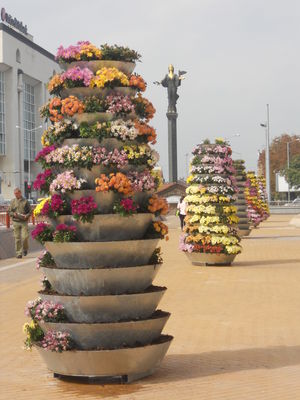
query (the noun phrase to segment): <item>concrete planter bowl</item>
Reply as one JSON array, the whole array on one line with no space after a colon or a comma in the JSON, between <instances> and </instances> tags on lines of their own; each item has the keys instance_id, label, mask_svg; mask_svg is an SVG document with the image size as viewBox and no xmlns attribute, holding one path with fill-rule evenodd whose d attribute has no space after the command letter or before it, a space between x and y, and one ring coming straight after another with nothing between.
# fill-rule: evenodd
<instances>
[{"instance_id":1,"label":"concrete planter bowl","mask_svg":"<svg viewBox=\"0 0 300 400\"><path fill-rule=\"evenodd\" d=\"M91 113L86 113L76 114L71 118L78 124L80 124L84 122L88 124L88 125L92 125L97 122L108 122L118 118L115 114L110 113L106 112L95 112ZM135 113L128 113L130 114L122 115L122 120L134 119L137 117Z\"/></svg>"},{"instance_id":2,"label":"concrete planter bowl","mask_svg":"<svg viewBox=\"0 0 300 400\"><path fill-rule=\"evenodd\" d=\"M143 293L115 295L93 296L70 296L54 294L48 294L40 293L40 297L45 300L64 305L65 311L68 321L82 323L112 322L135 319L144 319L148 318L153 314L166 290L166 288L153 286Z\"/></svg>"},{"instance_id":3,"label":"concrete planter bowl","mask_svg":"<svg viewBox=\"0 0 300 400\"><path fill-rule=\"evenodd\" d=\"M243 217L239 217L239 221L238 226L245 224L248 224L249 222L249 220L247 216Z\"/></svg>"},{"instance_id":4,"label":"concrete planter bowl","mask_svg":"<svg viewBox=\"0 0 300 400\"><path fill-rule=\"evenodd\" d=\"M160 340L151 344L142 347L126 348L111 350L79 351L74 350L70 351L65 351L61 353L48 351L36 346L37 350L49 369L57 376L63 377L68 376L101 378L116 377L121 378L123 382L130 382L152 374L159 365L164 357L168 349L173 338L170 336L161 336Z\"/></svg>"},{"instance_id":5,"label":"concrete planter bowl","mask_svg":"<svg viewBox=\"0 0 300 400\"><path fill-rule=\"evenodd\" d=\"M92 146L96 147L100 145L99 142L100 141L96 138L67 138L69 139L64 139L63 143L62 141L62 146L72 146L76 144L76 145L83 146Z\"/></svg>"},{"instance_id":6,"label":"concrete planter bowl","mask_svg":"<svg viewBox=\"0 0 300 400\"><path fill-rule=\"evenodd\" d=\"M102 242L129 240L138 240L143 238L153 219L153 214L149 213L139 213L128 216L122 216L118 214L111 214L95 215L92 223L85 223L74 219L72 215L62 215L51 221L54 227L59 224L74 225L77 229L76 234L79 240L91 242L104 241Z\"/></svg>"},{"instance_id":7,"label":"concrete planter bowl","mask_svg":"<svg viewBox=\"0 0 300 400\"><path fill-rule=\"evenodd\" d=\"M73 269L62 269L47 267L41 268L44 273L51 284L52 288L59 294L71 295L75 296L82 295L109 295L129 293L136 293L141 292L148 288L152 283L161 266L160 263L156 265L148 265L132 267L116 268Z\"/></svg>"},{"instance_id":8,"label":"concrete planter bowl","mask_svg":"<svg viewBox=\"0 0 300 400\"><path fill-rule=\"evenodd\" d=\"M244 237L249 236L249 235L251 231L250 226L249 224L248 229L240 228L238 229L238 233L239 237L242 237L240 238Z\"/></svg>"},{"instance_id":9,"label":"concrete planter bowl","mask_svg":"<svg viewBox=\"0 0 300 400\"><path fill-rule=\"evenodd\" d=\"M94 60L90 61L76 61L69 63L60 63L61 67L66 70L77 66L81 68L81 69L86 68L90 69L91 71L95 73L100 69L105 67L106 68L111 68L113 67L128 75L132 73L136 65L134 62L130 62L110 60Z\"/></svg>"},{"instance_id":10,"label":"concrete planter bowl","mask_svg":"<svg viewBox=\"0 0 300 400\"><path fill-rule=\"evenodd\" d=\"M98 212L102 214L108 214L112 213L115 202L119 200L122 196L118 193L113 191L103 192L97 192L92 189L88 189L84 190L77 190L70 192L64 194L71 200L79 200L81 197L92 196L98 207ZM152 195L154 193L150 191L146 191L144 192L134 192L133 197L134 202L139 205L145 204Z\"/></svg>"},{"instance_id":11,"label":"concrete planter bowl","mask_svg":"<svg viewBox=\"0 0 300 400\"><path fill-rule=\"evenodd\" d=\"M97 204L98 208L97 209L99 213L103 214L107 214L112 213L115 202L119 200L121 196L117 193L113 191L103 192L96 192L96 191L92 189L88 189L86 190L76 190L71 193L72 192L67 192L65 195L71 200L78 200L82 197L84 197L91 196Z\"/></svg>"},{"instance_id":12,"label":"concrete planter bowl","mask_svg":"<svg viewBox=\"0 0 300 400\"><path fill-rule=\"evenodd\" d=\"M102 267L127 267L141 265L147 265L158 243L159 239L143 239L141 240L103 242L67 242L63 243L45 242L45 248L53 257L58 268L67 268L76 269Z\"/></svg>"},{"instance_id":13,"label":"concrete planter bowl","mask_svg":"<svg viewBox=\"0 0 300 400\"><path fill-rule=\"evenodd\" d=\"M137 342L142 345L145 345L159 338L160 335L170 315L168 312L157 311L150 318L141 320L120 322L87 324L85 323L49 323L43 322L39 324L45 333L50 330L68 332L71 336L75 343L77 348L81 350L102 349L113 349L126 346L135 346Z\"/></svg>"},{"instance_id":14,"label":"concrete planter bowl","mask_svg":"<svg viewBox=\"0 0 300 400\"><path fill-rule=\"evenodd\" d=\"M92 169L75 167L73 168L74 174L77 178L81 178L86 180L88 188L92 189L96 188L95 179L100 177L101 174L108 174L112 172L118 172L125 173L133 171L138 171L140 172L145 170L145 165L139 166L128 164L121 168L122 169L118 169L114 166L108 166L96 165L91 168ZM58 166L54 168L60 172L67 170L66 168Z\"/></svg>"},{"instance_id":15,"label":"concrete planter bowl","mask_svg":"<svg viewBox=\"0 0 300 400\"><path fill-rule=\"evenodd\" d=\"M108 151L112 151L116 148L119 149L126 144L122 141L115 138L105 138L100 141L96 138L70 138L64 140L62 145L66 145L71 146L75 144L79 144L81 146L89 146L100 147L98 146L105 147Z\"/></svg>"},{"instance_id":16,"label":"concrete planter bowl","mask_svg":"<svg viewBox=\"0 0 300 400\"><path fill-rule=\"evenodd\" d=\"M97 98L104 99L108 96L112 95L116 96L118 95L134 97L138 91L136 89L129 87L102 88L78 87L72 88L66 88L62 90L60 94L63 99L70 96L75 96L81 100L85 98L85 97L96 96Z\"/></svg>"},{"instance_id":17,"label":"concrete planter bowl","mask_svg":"<svg viewBox=\"0 0 300 400\"><path fill-rule=\"evenodd\" d=\"M218 266L230 266L233 261L236 255L218 254L199 253L195 252L189 253L187 252L186 254L189 259L192 263L193 265L197 265Z\"/></svg>"}]
</instances>

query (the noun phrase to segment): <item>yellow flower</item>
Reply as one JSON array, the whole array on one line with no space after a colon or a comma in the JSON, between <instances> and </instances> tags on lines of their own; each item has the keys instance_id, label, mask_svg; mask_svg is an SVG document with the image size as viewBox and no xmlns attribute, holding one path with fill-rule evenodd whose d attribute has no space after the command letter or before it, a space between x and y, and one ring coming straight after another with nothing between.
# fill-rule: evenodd
<instances>
[{"instance_id":1,"label":"yellow flower","mask_svg":"<svg viewBox=\"0 0 300 400\"><path fill-rule=\"evenodd\" d=\"M46 197L48 198L42 198L40 202L41 203L38 203L33 212L34 216L37 217L41 212L46 202L50 201L51 197Z\"/></svg>"}]
</instances>

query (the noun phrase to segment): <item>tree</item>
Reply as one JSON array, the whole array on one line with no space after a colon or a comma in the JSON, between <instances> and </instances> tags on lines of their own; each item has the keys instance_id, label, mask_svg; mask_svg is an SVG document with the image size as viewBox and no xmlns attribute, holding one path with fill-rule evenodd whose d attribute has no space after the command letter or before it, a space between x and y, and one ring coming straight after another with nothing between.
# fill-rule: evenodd
<instances>
[{"instance_id":1,"label":"tree","mask_svg":"<svg viewBox=\"0 0 300 400\"><path fill-rule=\"evenodd\" d=\"M290 142L289 148L290 150L290 160L297 155L300 155L300 141L299 143L300 135L289 135L285 133L280 136L273 139L270 145L270 183L272 198L274 195L276 190L275 175L278 172L285 170L287 166L287 143ZM258 173L265 177L265 150L260 152L258 162Z\"/></svg>"},{"instance_id":2,"label":"tree","mask_svg":"<svg viewBox=\"0 0 300 400\"><path fill-rule=\"evenodd\" d=\"M293 157L290 163L290 169L286 168L284 171L285 176L287 180L291 187L294 187L298 189L300 188L300 155L296 155L298 156Z\"/></svg>"}]
</instances>

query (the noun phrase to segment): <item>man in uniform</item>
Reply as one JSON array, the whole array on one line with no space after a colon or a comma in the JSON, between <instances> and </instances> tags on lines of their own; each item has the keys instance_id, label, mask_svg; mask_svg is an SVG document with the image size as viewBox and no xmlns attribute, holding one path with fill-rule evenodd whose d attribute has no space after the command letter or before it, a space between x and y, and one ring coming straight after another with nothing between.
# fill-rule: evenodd
<instances>
[{"instance_id":1,"label":"man in uniform","mask_svg":"<svg viewBox=\"0 0 300 400\"><path fill-rule=\"evenodd\" d=\"M14 235L15 239L15 246L17 258L22 258L22 255L26 256L28 251L28 241L29 237L28 228L28 221L31 214L31 210L29 202L24 198L23 199L21 191L19 188L15 188L14 192L15 198L11 201L10 206L8 211L11 218L13 222Z\"/></svg>"}]
</instances>

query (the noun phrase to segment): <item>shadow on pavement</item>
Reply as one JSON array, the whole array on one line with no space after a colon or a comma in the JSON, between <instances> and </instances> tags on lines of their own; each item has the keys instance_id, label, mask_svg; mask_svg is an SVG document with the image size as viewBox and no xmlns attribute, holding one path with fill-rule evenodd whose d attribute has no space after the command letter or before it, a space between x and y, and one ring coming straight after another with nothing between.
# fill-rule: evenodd
<instances>
[{"instance_id":1,"label":"shadow on pavement","mask_svg":"<svg viewBox=\"0 0 300 400\"><path fill-rule=\"evenodd\" d=\"M265 265L269 266L274 265L291 264L300 263L300 259L299 258L297 259L288 259L278 260L280 259L272 260L264 260L244 261L238 261L232 265L234 268L250 266L261 266Z\"/></svg>"},{"instance_id":2,"label":"shadow on pavement","mask_svg":"<svg viewBox=\"0 0 300 400\"><path fill-rule=\"evenodd\" d=\"M278 368L300 364L300 346L277 346L279 347L257 348L226 351L220 351L208 352L200 354L171 354L167 356L161 368L151 377L144 380L144 382L155 383L168 382L199 378L204 377L247 370L262 369L271 369Z\"/></svg>"}]
</instances>

